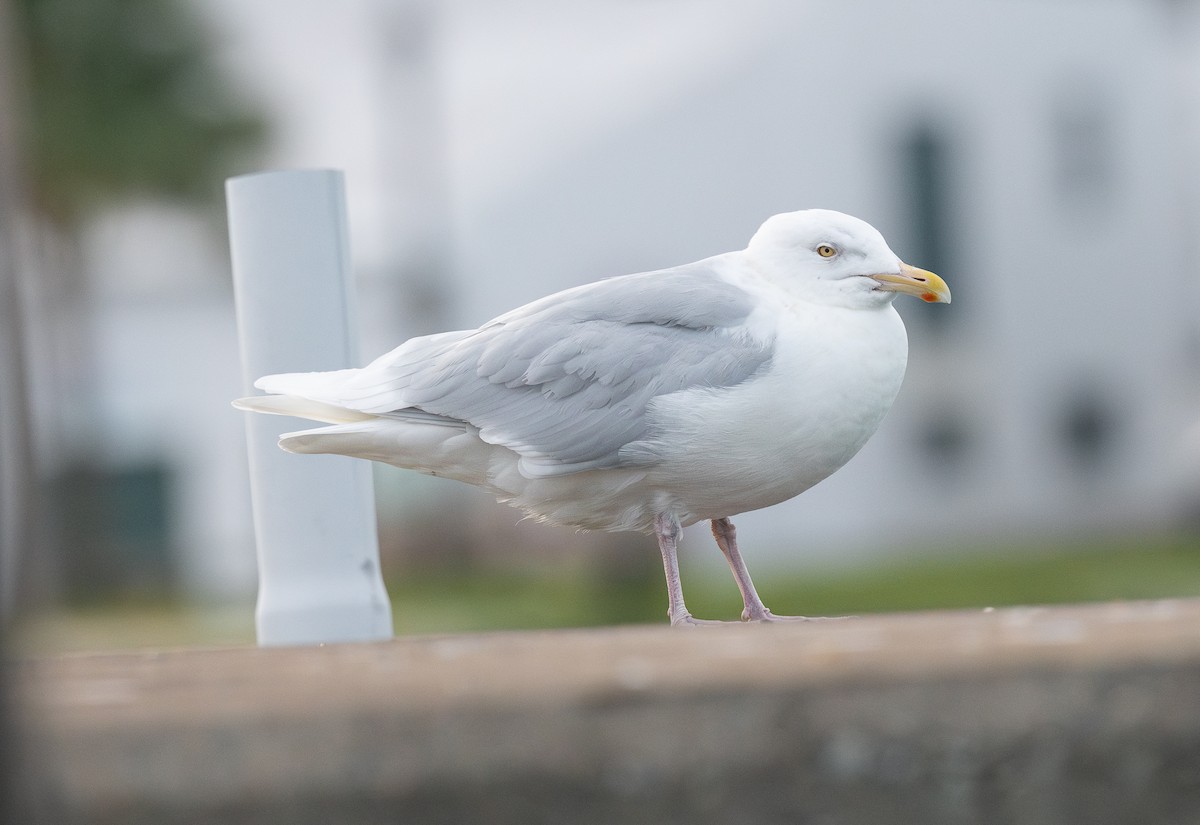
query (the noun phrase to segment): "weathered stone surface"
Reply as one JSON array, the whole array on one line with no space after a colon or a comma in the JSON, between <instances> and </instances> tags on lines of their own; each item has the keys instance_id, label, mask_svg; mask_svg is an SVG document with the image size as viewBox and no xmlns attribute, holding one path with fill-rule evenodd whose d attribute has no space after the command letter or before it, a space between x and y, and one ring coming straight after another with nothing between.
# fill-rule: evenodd
<instances>
[{"instance_id":1,"label":"weathered stone surface","mask_svg":"<svg viewBox=\"0 0 1200 825\"><path fill-rule=\"evenodd\" d=\"M1176 601L872 617L787 625L678 630L656 627L400 639L385 643L302 649L237 649L75 656L21 662L14 673L31 778L56 821L99 823L653 822L860 823L1169 823L1200 823L1200 600Z\"/></svg>"}]
</instances>

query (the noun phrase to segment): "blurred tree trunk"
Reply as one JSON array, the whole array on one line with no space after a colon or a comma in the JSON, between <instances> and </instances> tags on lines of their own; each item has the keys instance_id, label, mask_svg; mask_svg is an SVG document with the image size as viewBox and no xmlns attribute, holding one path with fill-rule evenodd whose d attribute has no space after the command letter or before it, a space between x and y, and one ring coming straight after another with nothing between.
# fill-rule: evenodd
<instances>
[{"instance_id":1,"label":"blurred tree trunk","mask_svg":"<svg viewBox=\"0 0 1200 825\"><path fill-rule=\"evenodd\" d=\"M198 4L184 0L0 0L8 42L0 45L0 69L20 93L0 97L0 279L0 473L2 562L0 600L15 588L10 571L16 552L24 551L20 602L61 592L64 565L70 564L64 543L62 498L53 492L42 497L44 518L31 520L30 509L38 488L59 481L69 465L95 460L95 344L92 327L95 309L82 242L88 223L114 205L145 198L164 199L209 211L223 202L223 179L245 170L265 136L265 122L244 98L244 87L226 74ZM18 220L24 243L12 244ZM22 253L28 266L22 284L19 265Z\"/></svg>"},{"instance_id":2,"label":"blurred tree trunk","mask_svg":"<svg viewBox=\"0 0 1200 825\"><path fill-rule=\"evenodd\" d=\"M18 225L21 219L20 194L23 190L17 158L18 148L15 63L11 8L7 0L0 0L0 617L7 619L12 613L16 603L22 556L27 550L35 518L38 486L33 466L31 415L26 369L21 250L18 238Z\"/></svg>"}]
</instances>

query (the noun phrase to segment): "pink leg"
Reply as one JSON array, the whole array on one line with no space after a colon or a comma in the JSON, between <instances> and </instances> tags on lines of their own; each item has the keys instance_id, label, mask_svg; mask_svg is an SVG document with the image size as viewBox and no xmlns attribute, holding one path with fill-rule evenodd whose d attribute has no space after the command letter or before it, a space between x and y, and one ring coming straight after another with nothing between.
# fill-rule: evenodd
<instances>
[{"instance_id":1,"label":"pink leg","mask_svg":"<svg viewBox=\"0 0 1200 825\"><path fill-rule=\"evenodd\" d=\"M730 566L744 602L742 621L755 621L760 622L805 620L805 617L776 616L767 609L757 593L747 569L738 549L736 541L736 530L729 518L713 519L711 523L714 537Z\"/></svg>"},{"instance_id":2,"label":"pink leg","mask_svg":"<svg viewBox=\"0 0 1200 825\"><path fill-rule=\"evenodd\" d=\"M685 606L677 557L678 542L682 532L682 528L677 518L667 514L659 514L655 521L655 530L663 560L667 584L669 603L668 616L672 626L697 625L713 623L693 618Z\"/></svg>"}]
</instances>

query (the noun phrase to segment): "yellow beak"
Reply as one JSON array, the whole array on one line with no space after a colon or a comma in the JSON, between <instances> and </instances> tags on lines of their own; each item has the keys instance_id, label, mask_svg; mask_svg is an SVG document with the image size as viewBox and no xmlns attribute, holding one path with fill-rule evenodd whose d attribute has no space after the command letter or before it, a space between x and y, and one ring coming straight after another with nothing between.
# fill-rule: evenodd
<instances>
[{"instance_id":1,"label":"yellow beak","mask_svg":"<svg viewBox=\"0 0 1200 825\"><path fill-rule=\"evenodd\" d=\"M942 278L931 272L901 263L899 273L876 274L870 277L880 283L879 290L909 294L931 303L951 303L950 289Z\"/></svg>"}]
</instances>

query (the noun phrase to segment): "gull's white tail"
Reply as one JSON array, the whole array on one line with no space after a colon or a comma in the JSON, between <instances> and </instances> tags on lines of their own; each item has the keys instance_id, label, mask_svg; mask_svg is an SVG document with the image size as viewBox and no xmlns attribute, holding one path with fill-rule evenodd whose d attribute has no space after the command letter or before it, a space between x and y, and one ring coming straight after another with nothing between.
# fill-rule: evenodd
<instances>
[{"instance_id":1,"label":"gull's white tail","mask_svg":"<svg viewBox=\"0 0 1200 825\"><path fill-rule=\"evenodd\" d=\"M373 415L302 397L287 395L271 395L240 398L232 402L235 408L247 411L297 417L330 424L342 424L365 421L375 418Z\"/></svg>"}]
</instances>

